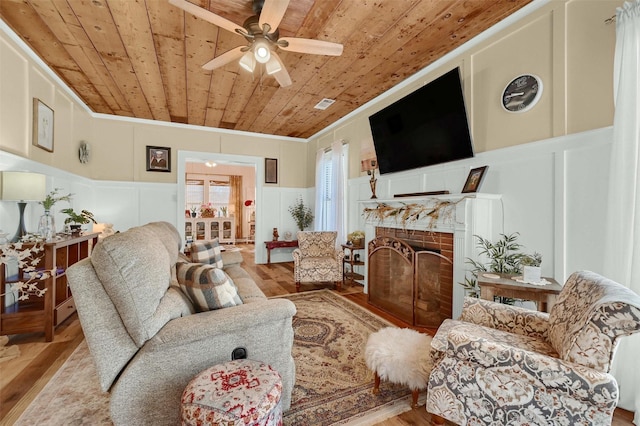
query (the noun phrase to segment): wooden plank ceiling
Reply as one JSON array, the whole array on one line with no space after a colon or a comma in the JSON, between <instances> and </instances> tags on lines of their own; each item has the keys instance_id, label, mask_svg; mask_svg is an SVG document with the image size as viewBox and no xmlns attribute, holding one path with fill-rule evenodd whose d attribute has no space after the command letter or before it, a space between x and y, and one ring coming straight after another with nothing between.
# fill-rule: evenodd
<instances>
[{"instance_id":1,"label":"wooden plank ceiling","mask_svg":"<svg viewBox=\"0 0 640 426\"><path fill-rule=\"evenodd\" d=\"M285 136L308 138L521 8L532 0L291 0L279 29L281 36L318 39L344 44L344 53L339 57L279 52L294 83L283 89L269 76L253 75L241 70L236 61L213 71L204 71L201 66L213 58L239 45L247 45L244 38L182 11L163 0L0 0L0 16L94 112ZM252 0L188 0L240 25L252 14ZM336 99L335 103L323 112L312 107L324 98Z\"/></svg>"}]
</instances>

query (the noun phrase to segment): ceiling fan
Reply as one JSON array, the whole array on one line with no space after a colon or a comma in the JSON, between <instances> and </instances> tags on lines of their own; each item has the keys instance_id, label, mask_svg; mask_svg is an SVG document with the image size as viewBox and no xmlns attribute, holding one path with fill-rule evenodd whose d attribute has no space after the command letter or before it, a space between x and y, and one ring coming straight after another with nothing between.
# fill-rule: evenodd
<instances>
[{"instance_id":1,"label":"ceiling fan","mask_svg":"<svg viewBox=\"0 0 640 426\"><path fill-rule=\"evenodd\" d=\"M253 10L255 14L246 19L242 26L238 25L227 19L208 10L195 5L185 0L169 0L170 4L226 30L237 33L246 38L249 44L245 46L239 46L220 55L202 66L205 70L211 70L225 65L239 58L239 66L253 73L257 65L263 66L268 75L273 75L282 88L292 84L290 76L276 51L279 48L283 50L292 52L336 56L340 56L343 51L343 44L311 39L287 37L279 37L278 27L289 4L289 0L253 0Z\"/></svg>"}]
</instances>

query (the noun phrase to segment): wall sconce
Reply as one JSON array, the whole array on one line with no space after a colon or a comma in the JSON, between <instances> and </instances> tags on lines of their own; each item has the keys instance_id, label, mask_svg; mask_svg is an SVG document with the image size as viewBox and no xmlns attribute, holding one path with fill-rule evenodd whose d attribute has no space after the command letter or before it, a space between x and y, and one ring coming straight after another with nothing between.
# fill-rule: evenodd
<instances>
[{"instance_id":1,"label":"wall sconce","mask_svg":"<svg viewBox=\"0 0 640 426\"><path fill-rule=\"evenodd\" d=\"M0 199L8 201L18 201L18 206L20 215L18 228L11 242L17 242L21 240L23 236L27 234L24 222L24 213L27 201L41 201L45 198L46 186L46 178L44 174L25 172L2 171L0 179Z\"/></svg>"}]
</instances>

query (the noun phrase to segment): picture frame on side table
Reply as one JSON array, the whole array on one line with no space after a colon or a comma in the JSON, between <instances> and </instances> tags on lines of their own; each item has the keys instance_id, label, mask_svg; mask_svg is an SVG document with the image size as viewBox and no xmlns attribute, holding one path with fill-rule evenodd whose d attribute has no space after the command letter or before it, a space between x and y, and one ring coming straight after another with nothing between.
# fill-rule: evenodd
<instances>
[{"instance_id":1,"label":"picture frame on side table","mask_svg":"<svg viewBox=\"0 0 640 426\"><path fill-rule=\"evenodd\" d=\"M265 183L270 184L278 184L278 160L274 158L265 158Z\"/></svg>"},{"instance_id":2,"label":"picture frame on side table","mask_svg":"<svg viewBox=\"0 0 640 426\"><path fill-rule=\"evenodd\" d=\"M482 182L483 178L488 166L483 166L477 168L471 169L468 176L463 188L461 192L464 193L473 193L477 192Z\"/></svg>"},{"instance_id":3,"label":"picture frame on side table","mask_svg":"<svg viewBox=\"0 0 640 426\"><path fill-rule=\"evenodd\" d=\"M146 170L154 172L171 172L171 148L167 147L150 146L146 146Z\"/></svg>"},{"instance_id":4,"label":"picture frame on side table","mask_svg":"<svg viewBox=\"0 0 640 426\"><path fill-rule=\"evenodd\" d=\"M53 152L54 148L54 110L37 98L33 98L33 125L32 144L49 152Z\"/></svg>"}]
</instances>

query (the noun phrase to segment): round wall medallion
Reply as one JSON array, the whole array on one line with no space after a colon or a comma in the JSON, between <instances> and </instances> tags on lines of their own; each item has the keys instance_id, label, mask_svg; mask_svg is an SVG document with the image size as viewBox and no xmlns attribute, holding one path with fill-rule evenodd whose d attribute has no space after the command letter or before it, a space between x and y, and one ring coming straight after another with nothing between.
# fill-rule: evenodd
<instances>
[{"instance_id":1,"label":"round wall medallion","mask_svg":"<svg viewBox=\"0 0 640 426\"><path fill-rule=\"evenodd\" d=\"M542 81L538 76L530 74L525 74L517 77L507 84L501 96L501 102L502 106L506 111L516 113L525 112L532 108L539 101L543 91L543 85Z\"/></svg>"},{"instance_id":2,"label":"round wall medallion","mask_svg":"<svg viewBox=\"0 0 640 426\"><path fill-rule=\"evenodd\" d=\"M89 144L85 141L81 141L79 149L79 159L82 164L85 164L89 162L90 156L90 148Z\"/></svg>"}]
</instances>

